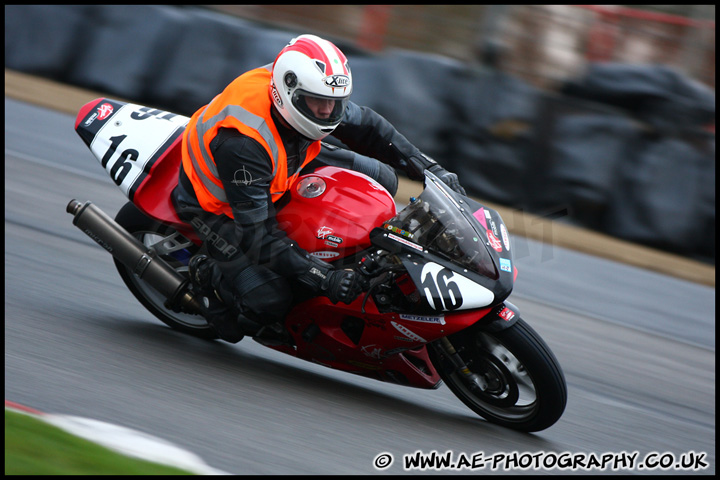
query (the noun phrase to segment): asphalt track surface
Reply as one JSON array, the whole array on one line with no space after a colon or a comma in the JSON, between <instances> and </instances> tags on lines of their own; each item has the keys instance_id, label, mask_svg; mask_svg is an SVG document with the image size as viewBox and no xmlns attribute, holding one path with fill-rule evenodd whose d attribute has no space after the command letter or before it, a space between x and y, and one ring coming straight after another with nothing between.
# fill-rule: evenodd
<instances>
[{"instance_id":1,"label":"asphalt track surface","mask_svg":"<svg viewBox=\"0 0 720 480\"><path fill-rule=\"evenodd\" d=\"M455 461L461 456L502 459L498 469L425 470L429 473L471 474L602 473L597 470L519 469L524 464L557 464L567 454L588 465L591 456L637 454L633 469L607 469L603 473L715 474L715 288L513 236L513 243L520 275L511 300L552 348L564 370L568 385L568 407L557 425L536 434L522 434L488 424L464 406L445 386L429 391L399 387L335 371L274 352L248 339L235 345L200 340L172 330L153 318L130 294L115 271L110 255L77 229L65 209L70 199L89 200L113 216L126 200L73 130L74 116L5 98L5 399L44 411L88 417L152 434L194 452L215 468L237 474L400 474L420 472L403 468L403 456L417 452L451 452ZM642 460L678 461L695 457L707 463L705 470L639 468ZM373 466L380 453L391 453L395 462L381 471Z\"/></svg>"}]
</instances>

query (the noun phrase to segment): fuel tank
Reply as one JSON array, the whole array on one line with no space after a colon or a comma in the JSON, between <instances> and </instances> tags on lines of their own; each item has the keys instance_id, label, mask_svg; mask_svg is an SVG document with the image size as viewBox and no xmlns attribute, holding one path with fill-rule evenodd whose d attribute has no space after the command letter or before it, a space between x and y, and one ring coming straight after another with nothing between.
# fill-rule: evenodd
<instances>
[{"instance_id":1,"label":"fuel tank","mask_svg":"<svg viewBox=\"0 0 720 480\"><path fill-rule=\"evenodd\" d=\"M314 172L299 177L289 191L291 197L280 208L276 216L280 226L299 246L320 259L330 262L352 255L371 246L369 231L396 215L396 205L391 195L378 183L366 175L353 171L336 167L326 166L318 169Z\"/></svg>"}]
</instances>

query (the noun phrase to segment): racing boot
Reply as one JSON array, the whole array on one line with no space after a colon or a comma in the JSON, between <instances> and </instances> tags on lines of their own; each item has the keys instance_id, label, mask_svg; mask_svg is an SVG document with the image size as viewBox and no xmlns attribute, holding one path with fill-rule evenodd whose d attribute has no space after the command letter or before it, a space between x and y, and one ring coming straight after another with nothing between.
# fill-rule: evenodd
<instances>
[{"instance_id":1,"label":"racing boot","mask_svg":"<svg viewBox=\"0 0 720 480\"><path fill-rule=\"evenodd\" d=\"M203 296L201 302L203 309L203 315L210 325L215 331L219 338L230 343L237 343L242 340L247 332L235 318L231 309L226 306L213 295L211 296Z\"/></svg>"},{"instance_id":2,"label":"racing boot","mask_svg":"<svg viewBox=\"0 0 720 480\"><path fill-rule=\"evenodd\" d=\"M280 323L274 323L276 324L267 325L260 329L254 339L259 343L268 346L273 346L284 345L291 346L295 345L294 341L289 331Z\"/></svg>"}]
</instances>

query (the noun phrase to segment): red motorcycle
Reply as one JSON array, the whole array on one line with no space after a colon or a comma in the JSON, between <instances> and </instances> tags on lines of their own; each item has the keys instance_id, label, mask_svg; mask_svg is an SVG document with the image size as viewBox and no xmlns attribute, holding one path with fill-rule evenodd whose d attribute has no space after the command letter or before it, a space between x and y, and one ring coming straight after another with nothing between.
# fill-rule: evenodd
<instances>
[{"instance_id":1,"label":"red motorcycle","mask_svg":"<svg viewBox=\"0 0 720 480\"><path fill-rule=\"evenodd\" d=\"M547 429L560 418L566 406L567 390L564 375L553 353L539 335L521 318L518 309L507 301L517 275L507 229L497 212L449 189L434 174L426 173L423 192L398 212L392 196L378 183L361 173L334 167L324 167L298 178L279 205L277 220L286 233L305 250L339 268L353 268L365 278L366 290L352 304L334 304L322 295L297 303L284 322L291 339L283 342L264 340L261 332L253 339L268 347L334 369L411 387L434 389L444 382L465 405L490 422L525 432ZM203 338L217 338L199 311L187 274L187 263L202 245L191 225L179 220L169 196L178 182L182 133L189 119L182 115L101 97L85 105L77 116L75 129L129 201L113 219L89 202L71 201L67 207L75 225L113 255L117 270L132 294L155 316L170 327Z\"/></svg>"}]
</instances>

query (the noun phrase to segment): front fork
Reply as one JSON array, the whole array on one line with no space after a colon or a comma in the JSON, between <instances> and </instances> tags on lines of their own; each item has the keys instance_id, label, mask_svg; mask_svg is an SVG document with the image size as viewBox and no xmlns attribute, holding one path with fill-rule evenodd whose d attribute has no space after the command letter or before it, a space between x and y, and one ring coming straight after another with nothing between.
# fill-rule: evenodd
<instances>
[{"instance_id":1,"label":"front fork","mask_svg":"<svg viewBox=\"0 0 720 480\"><path fill-rule=\"evenodd\" d=\"M447 337L440 338L435 347L441 349L446 358L449 359L453 366L455 371L458 371L464 377L471 389L478 389L481 391L485 391L488 386L488 382L484 377L470 371L467 365L456 350Z\"/></svg>"},{"instance_id":2,"label":"front fork","mask_svg":"<svg viewBox=\"0 0 720 480\"><path fill-rule=\"evenodd\" d=\"M435 348L439 349L452 365L453 370L458 372L466 379L468 386L472 389L478 389L482 392L487 391L489 384L487 378L483 375L479 375L471 371L466 363L452 344L448 337L439 338L435 344ZM494 332L508 328L514 324L519 316L519 309L509 302L504 302L493 309L477 323L472 327Z\"/></svg>"}]
</instances>

